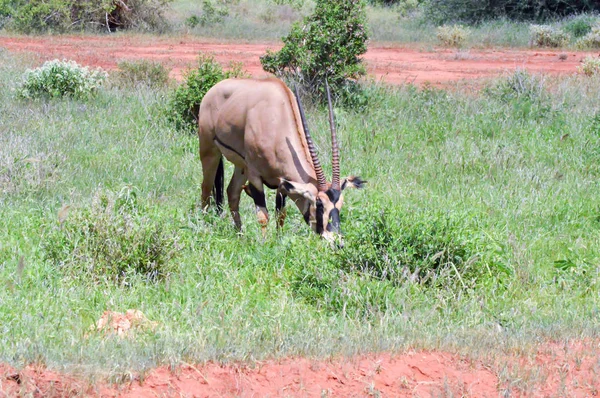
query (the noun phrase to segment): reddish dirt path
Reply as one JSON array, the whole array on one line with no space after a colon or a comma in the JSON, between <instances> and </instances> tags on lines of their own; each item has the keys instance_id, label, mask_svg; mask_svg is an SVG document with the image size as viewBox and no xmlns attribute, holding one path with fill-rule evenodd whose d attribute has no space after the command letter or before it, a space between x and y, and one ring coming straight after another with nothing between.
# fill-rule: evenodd
<instances>
[{"instance_id":1,"label":"reddish dirt path","mask_svg":"<svg viewBox=\"0 0 600 398\"><path fill-rule=\"evenodd\" d=\"M173 69L172 76L178 78L186 67L193 65L199 52L213 53L217 60L225 64L232 60L242 62L246 70L256 77L265 75L258 58L269 48L277 50L281 44L273 43L269 44L255 43L248 44L218 43L209 40L191 37L178 38L142 36L43 36L39 37L0 37L0 46L15 52L31 52L40 55L42 59L63 58L74 59L83 64L113 69L120 60L150 59L158 61ZM413 82L417 84L429 83L439 85L464 79L469 80L497 75L516 68L525 68L531 71L558 74L574 74L582 58L589 53L579 52L565 52L566 60L559 60L560 51L545 51L498 49L461 51L446 49L437 49L433 53L412 48L386 47L372 43L365 57L370 74L389 83Z\"/></svg>"},{"instance_id":2,"label":"reddish dirt path","mask_svg":"<svg viewBox=\"0 0 600 398\"><path fill-rule=\"evenodd\" d=\"M185 363L173 370L163 367L149 371L141 379L139 375L116 386L102 381L92 385L89 381L31 365L19 370L0 364L0 396L28 396L61 397L67 396L142 397L172 396L185 397L320 397L365 397L369 396L398 397L462 396L467 397L496 397L500 396L525 397L552 397L556 396L585 397L596 396L600 390L599 341L544 344L527 355L520 356L497 354L486 362L463 359L444 352L411 352L399 355L374 355L341 361L317 361L300 358L257 362L251 366L239 364L220 365L212 363L196 366Z\"/></svg>"}]
</instances>

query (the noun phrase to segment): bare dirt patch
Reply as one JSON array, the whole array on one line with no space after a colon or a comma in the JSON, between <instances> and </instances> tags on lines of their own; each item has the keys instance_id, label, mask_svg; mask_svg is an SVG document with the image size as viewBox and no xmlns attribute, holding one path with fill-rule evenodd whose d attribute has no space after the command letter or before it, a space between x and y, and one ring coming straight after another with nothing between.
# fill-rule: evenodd
<instances>
[{"instance_id":1,"label":"bare dirt patch","mask_svg":"<svg viewBox=\"0 0 600 398\"><path fill-rule=\"evenodd\" d=\"M37 54L43 59L64 58L73 59L85 65L100 66L107 69L114 69L119 61L144 59L157 61L172 69L172 77L179 78L187 67L193 66L199 52L212 53L219 62L226 64L232 61L241 62L249 73L257 77L265 75L258 58L269 48L276 50L281 46L277 43L253 43L247 44L217 43L204 39L189 37L178 38L143 36L42 36L38 37L0 37L0 46L14 52L31 52ZM586 53L580 52L518 50L507 49L465 50L437 49L433 51L422 51L414 48L394 47L372 44L364 57L367 63L370 74L389 83L398 84L406 82L439 85L461 80L471 80L500 74L506 71L522 68L535 72L558 74L573 74Z\"/></svg>"},{"instance_id":2,"label":"bare dirt patch","mask_svg":"<svg viewBox=\"0 0 600 398\"><path fill-rule=\"evenodd\" d=\"M206 397L321 396L358 397L374 396L395 397L463 396L480 397L515 396L548 397L555 396L585 397L596 396L600 390L598 342L547 343L529 354L517 355L499 355L486 361L467 359L449 353L424 351L393 355L386 354L372 355L343 360L318 361L302 358L261 361L250 364L223 364L209 363L202 365L183 364L173 370L163 367L151 370L118 385L102 382L93 384L69 375L64 375L41 367L31 366L19 370L0 364L0 396L27 395L50 397L55 396L149 397L154 396Z\"/></svg>"}]
</instances>

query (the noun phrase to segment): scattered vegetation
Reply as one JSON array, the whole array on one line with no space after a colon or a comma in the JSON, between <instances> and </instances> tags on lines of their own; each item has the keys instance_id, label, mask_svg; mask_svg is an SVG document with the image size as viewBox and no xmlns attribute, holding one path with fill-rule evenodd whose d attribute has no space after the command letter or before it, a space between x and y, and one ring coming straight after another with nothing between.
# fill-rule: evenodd
<instances>
[{"instance_id":1,"label":"scattered vegetation","mask_svg":"<svg viewBox=\"0 0 600 398\"><path fill-rule=\"evenodd\" d=\"M17 91L18 96L25 99L48 98L57 98L67 96L75 98L83 99L93 95L109 75L100 68L91 70L87 67L81 66L74 61L68 61L52 60L44 63L41 67L33 69L28 69L23 76L23 80Z\"/></svg>"},{"instance_id":2,"label":"scattered vegetation","mask_svg":"<svg viewBox=\"0 0 600 398\"><path fill-rule=\"evenodd\" d=\"M588 76L592 76L600 74L600 58L596 56L586 56L583 60L580 66L578 67L578 71Z\"/></svg>"},{"instance_id":3,"label":"scattered vegetation","mask_svg":"<svg viewBox=\"0 0 600 398\"><path fill-rule=\"evenodd\" d=\"M365 5L364 0L337 0L333 1L317 0L314 12L300 23L295 23L289 35L283 38L284 46L279 52L268 51L260 60L264 70L299 84L311 95L321 100L325 99L325 81L327 81L343 104L356 105L365 101L356 81L367 73L360 57L367 49L367 35Z\"/></svg>"},{"instance_id":4,"label":"scattered vegetation","mask_svg":"<svg viewBox=\"0 0 600 398\"><path fill-rule=\"evenodd\" d=\"M118 70L113 75L115 83L122 86L133 87L140 85L144 85L156 88L168 86L169 80L169 71L162 64L146 60L142 60L138 61L123 61L118 64Z\"/></svg>"},{"instance_id":5,"label":"scattered vegetation","mask_svg":"<svg viewBox=\"0 0 600 398\"><path fill-rule=\"evenodd\" d=\"M187 71L184 77L184 82L172 94L166 111L168 119L180 130L193 131L197 130L197 124L199 108L202 99L208 90L221 80L234 77L243 77L247 74L242 70L242 65L235 63L231 64L229 70L224 70L220 64L212 56L200 54L198 61L198 68Z\"/></svg>"},{"instance_id":6,"label":"scattered vegetation","mask_svg":"<svg viewBox=\"0 0 600 398\"><path fill-rule=\"evenodd\" d=\"M132 283L132 279L140 277L148 281L163 280L176 269L172 260L179 249L175 236L167 231L165 225L160 225L144 214L146 210L139 204L135 189L127 187L117 194L99 191L95 196L90 208L73 208L63 207L59 213L59 221L56 226L50 228L43 245L45 259L58 267L62 273L72 278L88 278L96 282L104 282L108 280L127 285Z\"/></svg>"},{"instance_id":7,"label":"scattered vegetation","mask_svg":"<svg viewBox=\"0 0 600 398\"><path fill-rule=\"evenodd\" d=\"M569 35L560 29L547 25L531 25L530 30L530 42L532 46L541 47L564 47L569 43L570 39Z\"/></svg>"},{"instance_id":8,"label":"scattered vegetation","mask_svg":"<svg viewBox=\"0 0 600 398\"><path fill-rule=\"evenodd\" d=\"M463 46L470 35L471 32L470 29L461 25L455 25L449 26L445 25L437 28L437 37L439 41L443 46L450 47L455 47L459 48Z\"/></svg>"}]
</instances>

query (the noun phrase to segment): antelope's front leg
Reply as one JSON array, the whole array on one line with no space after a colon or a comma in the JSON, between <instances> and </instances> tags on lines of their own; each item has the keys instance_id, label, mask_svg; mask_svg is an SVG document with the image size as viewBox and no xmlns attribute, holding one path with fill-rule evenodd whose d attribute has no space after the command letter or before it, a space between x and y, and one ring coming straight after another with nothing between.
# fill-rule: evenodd
<instances>
[{"instance_id":1,"label":"antelope's front leg","mask_svg":"<svg viewBox=\"0 0 600 398\"><path fill-rule=\"evenodd\" d=\"M284 193L277 191L276 196L276 211L277 225L278 229L284 228L283 227L286 216L286 207L285 209L286 201L286 197L287 197Z\"/></svg>"},{"instance_id":2,"label":"antelope's front leg","mask_svg":"<svg viewBox=\"0 0 600 398\"><path fill-rule=\"evenodd\" d=\"M264 192L262 182L259 186L260 188L256 187L251 181L248 187L252 197L256 206L257 215L258 221L261 226L261 232L266 239L267 227L269 219L268 213L266 205L266 200Z\"/></svg>"}]
</instances>

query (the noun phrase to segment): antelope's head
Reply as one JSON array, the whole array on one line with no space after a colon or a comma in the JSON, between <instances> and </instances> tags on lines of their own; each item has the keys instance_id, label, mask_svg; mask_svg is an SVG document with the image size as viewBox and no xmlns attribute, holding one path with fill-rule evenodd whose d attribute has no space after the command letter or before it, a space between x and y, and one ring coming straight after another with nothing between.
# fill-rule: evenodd
<instances>
[{"instance_id":1,"label":"antelope's head","mask_svg":"<svg viewBox=\"0 0 600 398\"><path fill-rule=\"evenodd\" d=\"M339 150L330 91L328 84L326 84L329 114L329 119L332 141L332 178L331 183L327 182L310 134L297 88L296 93L300 115L308 147L316 174L317 184L306 184L287 181L282 181L280 187L281 191L286 193L295 200L297 205L302 212L305 220L315 232L329 241L343 245L341 238L340 213L343 203L343 191L347 188L362 188L365 182L360 177L352 176L341 180L340 175Z\"/></svg>"}]
</instances>

